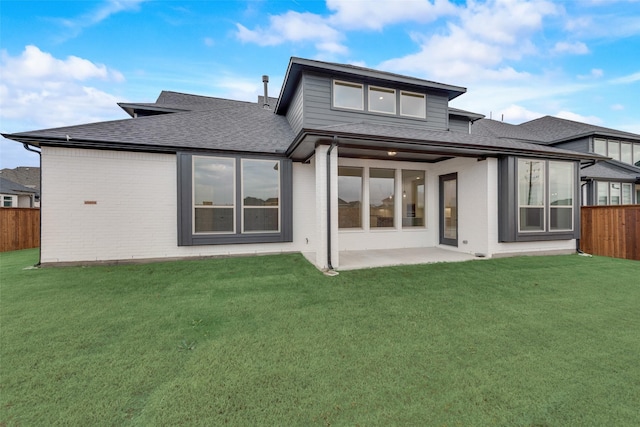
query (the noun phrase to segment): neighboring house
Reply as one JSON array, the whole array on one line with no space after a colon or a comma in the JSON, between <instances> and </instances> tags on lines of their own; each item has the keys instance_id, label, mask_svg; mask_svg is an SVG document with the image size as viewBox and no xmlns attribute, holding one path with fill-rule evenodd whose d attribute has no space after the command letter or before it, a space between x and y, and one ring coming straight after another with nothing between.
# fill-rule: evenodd
<instances>
[{"instance_id":1,"label":"neighboring house","mask_svg":"<svg viewBox=\"0 0 640 427\"><path fill-rule=\"evenodd\" d=\"M579 232L580 165L603 157L510 138L478 135L469 132L482 115L448 107L451 100L465 93L465 88L355 66L291 58L278 99L261 96L257 104L163 91L155 103L121 103L130 119L3 135L14 140L41 148L42 180L48 194L42 208L41 263L75 262L301 251L320 268L339 268L341 251L401 248L437 247L489 257L518 254L575 252Z\"/></svg>"},{"instance_id":2,"label":"neighboring house","mask_svg":"<svg viewBox=\"0 0 640 427\"><path fill-rule=\"evenodd\" d=\"M9 180L1 176L0 177L0 208L8 208L12 207L29 208L36 207L37 199L37 192L35 189L29 188Z\"/></svg>"},{"instance_id":3,"label":"neighboring house","mask_svg":"<svg viewBox=\"0 0 640 427\"><path fill-rule=\"evenodd\" d=\"M609 157L610 159L583 166L581 170L582 205L603 205L640 204L640 135L549 116L545 116L519 125L513 125L486 119L479 120L473 124L472 130L474 134L532 141L537 141L541 144Z\"/></svg>"},{"instance_id":4,"label":"neighboring house","mask_svg":"<svg viewBox=\"0 0 640 427\"><path fill-rule=\"evenodd\" d=\"M0 178L3 178L28 189L28 191L23 191L24 194L26 192L30 195L23 194L22 201L18 201L19 207L39 207L40 203L40 167L22 166L12 169L7 168L0 170ZM27 196L29 198L29 202L27 205Z\"/></svg>"}]
</instances>

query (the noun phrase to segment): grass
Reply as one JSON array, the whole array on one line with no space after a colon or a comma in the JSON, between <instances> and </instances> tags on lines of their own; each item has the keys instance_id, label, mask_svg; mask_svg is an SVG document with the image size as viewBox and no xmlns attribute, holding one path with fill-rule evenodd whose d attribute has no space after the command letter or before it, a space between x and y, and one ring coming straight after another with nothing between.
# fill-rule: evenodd
<instances>
[{"instance_id":1,"label":"grass","mask_svg":"<svg viewBox=\"0 0 640 427\"><path fill-rule=\"evenodd\" d=\"M111 267L23 269L37 261L36 250L0 254L0 425L277 425L588 426L640 424L640 263L634 261L573 256L519 258L350 271L331 278L322 275L298 255L189 261Z\"/></svg>"}]
</instances>

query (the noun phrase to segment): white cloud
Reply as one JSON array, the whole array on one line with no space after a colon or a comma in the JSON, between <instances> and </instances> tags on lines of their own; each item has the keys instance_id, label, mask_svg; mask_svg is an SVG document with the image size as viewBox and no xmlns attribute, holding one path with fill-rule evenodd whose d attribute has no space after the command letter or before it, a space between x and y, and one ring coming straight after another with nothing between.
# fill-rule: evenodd
<instances>
[{"instance_id":1,"label":"white cloud","mask_svg":"<svg viewBox=\"0 0 640 427\"><path fill-rule=\"evenodd\" d=\"M571 43L567 42L557 42L553 48L553 52L563 54L575 54L580 55L589 53L588 47L582 42L575 42Z\"/></svg>"},{"instance_id":2,"label":"white cloud","mask_svg":"<svg viewBox=\"0 0 640 427\"><path fill-rule=\"evenodd\" d=\"M119 99L89 84L90 81L123 82L124 78L120 72L82 58L71 56L65 59L58 59L34 46L27 46L20 55L12 57L4 50L0 56L0 71L3 77L0 87L0 101L3 132L27 131L33 128L54 127L86 122L104 120L108 118L122 118L121 113L116 103Z\"/></svg>"},{"instance_id":3,"label":"white cloud","mask_svg":"<svg viewBox=\"0 0 640 427\"><path fill-rule=\"evenodd\" d=\"M236 35L241 41L255 43L261 46L273 46L288 42L313 42L320 52L346 52L348 48L339 42L343 39L342 34L328 24L324 18L311 12L300 13L293 11L280 15L270 15L269 24L265 29L261 27L251 30L240 24L236 24L237 31Z\"/></svg>"},{"instance_id":4,"label":"white cloud","mask_svg":"<svg viewBox=\"0 0 640 427\"><path fill-rule=\"evenodd\" d=\"M603 123L601 119L595 116L585 116L575 113L568 111L560 111L555 114L555 116L564 119L595 125L599 125Z\"/></svg>"},{"instance_id":5,"label":"white cloud","mask_svg":"<svg viewBox=\"0 0 640 427\"><path fill-rule=\"evenodd\" d=\"M617 78L610 80L610 83L617 84L626 84L633 83L639 81L640 81L640 72L637 72L632 74L618 78Z\"/></svg>"},{"instance_id":6,"label":"white cloud","mask_svg":"<svg viewBox=\"0 0 640 427\"><path fill-rule=\"evenodd\" d=\"M71 38L80 34L82 30L100 23L115 14L126 11L135 11L139 9L139 5L149 0L106 0L97 7L89 12L77 18L59 20L59 22L71 32L62 36L64 38Z\"/></svg>"},{"instance_id":7,"label":"white cloud","mask_svg":"<svg viewBox=\"0 0 640 427\"><path fill-rule=\"evenodd\" d=\"M529 110L521 105L512 104L504 109L498 111L494 119L499 120L505 119L503 121L514 124L517 124L536 119L546 115L541 113Z\"/></svg>"},{"instance_id":8,"label":"white cloud","mask_svg":"<svg viewBox=\"0 0 640 427\"><path fill-rule=\"evenodd\" d=\"M484 3L469 2L466 9L461 9L459 19L455 22L450 20L445 31L437 34L413 35L413 40L419 44L419 52L383 62L379 67L398 72L408 72L431 78L468 84L474 82L521 80L530 78L529 73L518 71L508 63L512 60L520 60L523 56L533 54L537 51L531 37L541 28L543 19L559 12L553 3L543 0L536 0L529 2L517 0L494 0Z\"/></svg>"},{"instance_id":9,"label":"white cloud","mask_svg":"<svg viewBox=\"0 0 640 427\"><path fill-rule=\"evenodd\" d=\"M379 30L388 25L403 22L415 22L424 23L431 22L442 16L456 13L457 9L455 5L446 0L436 0L432 2L428 0L405 0L401 2L388 0L368 1L338 0L326 0L327 8L335 13L327 19L332 25L347 30L356 30L360 29Z\"/></svg>"},{"instance_id":10,"label":"white cloud","mask_svg":"<svg viewBox=\"0 0 640 427\"><path fill-rule=\"evenodd\" d=\"M620 104L614 104L610 106L611 110L616 111L621 111L625 109L624 105Z\"/></svg>"},{"instance_id":11,"label":"white cloud","mask_svg":"<svg viewBox=\"0 0 640 427\"><path fill-rule=\"evenodd\" d=\"M39 79L52 79L56 81L68 81L77 80L82 81L95 78L120 82L124 80L124 76L119 71L108 69L104 64L96 64L88 60L73 56L69 56L66 60L56 59L51 54L41 51L37 46L27 45L19 57L11 57L4 49L0 54L3 79L7 82L17 82L23 85L33 84L38 86L42 85Z\"/></svg>"}]
</instances>

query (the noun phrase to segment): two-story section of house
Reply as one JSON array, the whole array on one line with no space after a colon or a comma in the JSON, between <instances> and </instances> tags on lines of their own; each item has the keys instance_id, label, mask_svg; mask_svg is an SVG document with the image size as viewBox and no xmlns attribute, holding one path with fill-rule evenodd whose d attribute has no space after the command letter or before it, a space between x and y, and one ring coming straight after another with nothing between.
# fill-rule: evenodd
<instances>
[{"instance_id":1,"label":"two-story section of house","mask_svg":"<svg viewBox=\"0 0 640 427\"><path fill-rule=\"evenodd\" d=\"M545 116L538 119L515 125L484 119L474 123L473 132L478 134L527 140L550 146L603 156L606 160L586 164L580 169L582 205L623 205L640 203L640 135L608 128L549 116Z\"/></svg>"},{"instance_id":2,"label":"two-story section of house","mask_svg":"<svg viewBox=\"0 0 640 427\"><path fill-rule=\"evenodd\" d=\"M486 257L529 253L567 253L575 251L579 231L580 167L602 156L558 148L523 139L474 134L471 130L482 115L448 107L451 100L467 92L465 88L361 67L291 57L278 98L263 95L254 103L163 91L154 103L121 103L130 119L11 134L4 136L42 149L42 184L48 194L42 205L42 263L52 263L288 252L299 251L321 269L339 269L344 251L433 247Z\"/></svg>"}]
</instances>

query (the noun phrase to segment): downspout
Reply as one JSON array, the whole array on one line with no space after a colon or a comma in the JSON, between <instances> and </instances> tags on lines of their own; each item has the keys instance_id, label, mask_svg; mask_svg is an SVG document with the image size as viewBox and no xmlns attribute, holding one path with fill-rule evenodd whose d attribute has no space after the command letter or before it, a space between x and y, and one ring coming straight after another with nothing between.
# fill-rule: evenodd
<instances>
[{"instance_id":1,"label":"downspout","mask_svg":"<svg viewBox=\"0 0 640 427\"><path fill-rule=\"evenodd\" d=\"M332 271L333 269L331 257L332 250L331 227L331 181L331 158L330 156L333 149L337 146L338 142L338 137L334 136L331 144L327 152L326 161L326 167L327 195L327 266L329 271Z\"/></svg>"},{"instance_id":2,"label":"downspout","mask_svg":"<svg viewBox=\"0 0 640 427\"><path fill-rule=\"evenodd\" d=\"M35 150L29 147L27 143L22 144L26 150L38 154L39 158L40 175L39 179L40 183L40 217L39 226L40 240L39 255L38 262L36 265L36 267L41 265L41 261L42 229L42 164L41 151Z\"/></svg>"}]
</instances>

